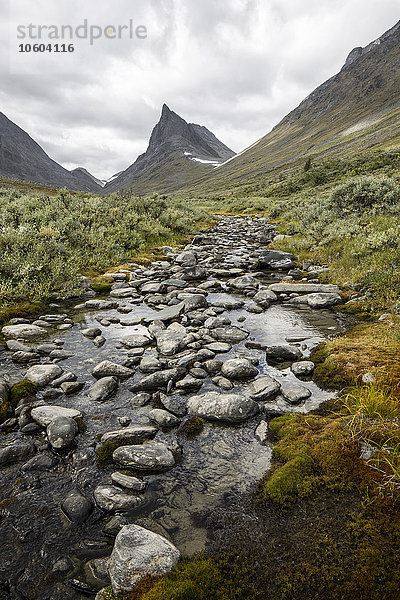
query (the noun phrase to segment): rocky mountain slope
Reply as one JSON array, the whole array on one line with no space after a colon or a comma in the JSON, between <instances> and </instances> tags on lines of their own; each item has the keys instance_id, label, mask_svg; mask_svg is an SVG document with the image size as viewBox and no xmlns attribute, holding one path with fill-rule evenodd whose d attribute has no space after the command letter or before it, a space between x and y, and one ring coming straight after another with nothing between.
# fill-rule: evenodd
<instances>
[{"instance_id":1,"label":"rocky mountain slope","mask_svg":"<svg viewBox=\"0 0 400 600\"><path fill-rule=\"evenodd\" d=\"M0 112L0 175L15 179L27 181L76 190L92 192L98 192L101 188L88 173L84 175L80 173L76 174L65 169L59 164L50 158L42 148L23 130Z\"/></svg>"},{"instance_id":2,"label":"rocky mountain slope","mask_svg":"<svg viewBox=\"0 0 400 600\"><path fill-rule=\"evenodd\" d=\"M188 123L164 104L160 120L154 128L152 132L147 150L130 166L111 182L105 186L104 191L108 193L129 187L135 193L144 194L163 190L171 186L178 187L195 177L209 174L212 169L234 156L234 152L217 139L214 134L205 127L196 124Z\"/></svg>"},{"instance_id":3,"label":"rocky mountain slope","mask_svg":"<svg viewBox=\"0 0 400 600\"><path fill-rule=\"evenodd\" d=\"M223 186L241 184L273 170L304 164L307 157L335 157L349 155L368 148L388 148L398 146L400 139L400 21L391 29L366 47L353 49L340 72L317 88L295 109L291 112L269 133L254 144L214 171L209 177L200 179L192 188L196 191L214 190Z\"/></svg>"}]
</instances>

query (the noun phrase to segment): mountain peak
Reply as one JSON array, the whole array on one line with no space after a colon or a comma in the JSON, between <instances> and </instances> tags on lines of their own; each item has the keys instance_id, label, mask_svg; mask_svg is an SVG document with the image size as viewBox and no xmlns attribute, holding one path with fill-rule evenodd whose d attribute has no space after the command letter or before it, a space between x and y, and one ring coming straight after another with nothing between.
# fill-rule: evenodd
<instances>
[{"instance_id":1,"label":"mountain peak","mask_svg":"<svg viewBox=\"0 0 400 600\"><path fill-rule=\"evenodd\" d=\"M173 112L171 110L168 106L168 105L164 103L162 107L162 110L161 117L166 116Z\"/></svg>"}]
</instances>

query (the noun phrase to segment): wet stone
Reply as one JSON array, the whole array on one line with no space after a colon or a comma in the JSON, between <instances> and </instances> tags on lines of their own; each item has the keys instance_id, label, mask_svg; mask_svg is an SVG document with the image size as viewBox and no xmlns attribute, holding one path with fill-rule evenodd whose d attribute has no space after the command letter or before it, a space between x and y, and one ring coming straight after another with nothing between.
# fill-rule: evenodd
<instances>
[{"instance_id":1,"label":"wet stone","mask_svg":"<svg viewBox=\"0 0 400 600\"><path fill-rule=\"evenodd\" d=\"M115 462L124 466L139 470L150 471L161 471L169 469L175 465L175 457L167 445L161 442L152 441L140 446L121 446L114 451L113 458Z\"/></svg>"},{"instance_id":2,"label":"wet stone","mask_svg":"<svg viewBox=\"0 0 400 600\"><path fill-rule=\"evenodd\" d=\"M142 501L142 499L136 496L131 495L124 492L119 488L109 485L101 485L94 489L94 498L97 506L101 509L107 512L120 511L128 511L137 507Z\"/></svg>"}]
</instances>

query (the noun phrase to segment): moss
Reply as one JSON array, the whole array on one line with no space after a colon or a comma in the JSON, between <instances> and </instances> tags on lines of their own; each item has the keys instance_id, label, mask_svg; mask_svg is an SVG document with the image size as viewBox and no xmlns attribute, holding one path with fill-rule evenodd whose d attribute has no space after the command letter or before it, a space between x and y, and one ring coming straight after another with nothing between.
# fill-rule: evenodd
<instances>
[{"instance_id":1,"label":"moss","mask_svg":"<svg viewBox=\"0 0 400 600\"><path fill-rule=\"evenodd\" d=\"M156 583L150 590L139 597L144 600L230 600L231 596L221 573L213 560L198 557L193 560L183 560L165 577ZM129 594L123 600L136 600L137 596Z\"/></svg>"},{"instance_id":2,"label":"moss","mask_svg":"<svg viewBox=\"0 0 400 600\"><path fill-rule=\"evenodd\" d=\"M79 433L83 433L87 431L87 426L83 418L81 417L75 417L75 420L77 424Z\"/></svg>"},{"instance_id":3,"label":"moss","mask_svg":"<svg viewBox=\"0 0 400 600\"><path fill-rule=\"evenodd\" d=\"M98 465L103 466L110 464L112 461L112 457L114 450L125 444L119 440L109 440L104 442L100 447L96 449L96 458Z\"/></svg>"},{"instance_id":4,"label":"moss","mask_svg":"<svg viewBox=\"0 0 400 600\"><path fill-rule=\"evenodd\" d=\"M356 317L358 321L374 321L376 316L372 313L364 309L363 305L360 303L353 302L350 304L343 304L337 307L336 306L336 310L349 315Z\"/></svg>"},{"instance_id":5,"label":"moss","mask_svg":"<svg viewBox=\"0 0 400 600\"><path fill-rule=\"evenodd\" d=\"M177 434L182 435L188 438L192 438L198 435L203 431L204 427L204 421L201 417L191 416L185 421L181 424L177 431Z\"/></svg>"},{"instance_id":6,"label":"moss","mask_svg":"<svg viewBox=\"0 0 400 600\"><path fill-rule=\"evenodd\" d=\"M35 316L41 313L45 308L45 304L38 302L20 302L22 303L17 303L10 306L1 308L0 311L0 325L2 325L8 321L13 318L25 318Z\"/></svg>"},{"instance_id":7,"label":"moss","mask_svg":"<svg viewBox=\"0 0 400 600\"><path fill-rule=\"evenodd\" d=\"M15 409L20 400L27 397L31 396L35 396L39 388L38 385L28 380L22 380L16 383L11 387L10 394L11 405Z\"/></svg>"},{"instance_id":8,"label":"moss","mask_svg":"<svg viewBox=\"0 0 400 600\"><path fill-rule=\"evenodd\" d=\"M91 288L96 292L101 294L105 294L109 292L110 291L112 287L114 282L113 278L104 276L100 276L93 279L92 280Z\"/></svg>"},{"instance_id":9,"label":"moss","mask_svg":"<svg viewBox=\"0 0 400 600\"><path fill-rule=\"evenodd\" d=\"M313 415L290 414L273 420L270 425L270 430L279 440L273 449L273 457L277 463L261 482L258 487L258 499L262 504L271 501L285 507L290 506L299 500L312 494L320 486L341 490L350 489L354 486L364 489L372 482L371 471L359 457L360 453L359 443L352 436L344 418L330 418Z\"/></svg>"},{"instance_id":10,"label":"moss","mask_svg":"<svg viewBox=\"0 0 400 600\"><path fill-rule=\"evenodd\" d=\"M10 407L10 403L7 401L1 401L0 404L0 422L2 422L5 420L6 420Z\"/></svg>"}]
</instances>

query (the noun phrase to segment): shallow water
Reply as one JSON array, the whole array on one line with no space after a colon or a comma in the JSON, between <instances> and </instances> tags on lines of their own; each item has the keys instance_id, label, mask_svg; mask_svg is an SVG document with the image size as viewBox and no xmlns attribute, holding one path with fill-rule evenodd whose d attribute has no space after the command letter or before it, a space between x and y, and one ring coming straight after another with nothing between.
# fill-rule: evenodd
<instances>
[{"instance_id":1,"label":"shallow water","mask_svg":"<svg viewBox=\"0 0 400 600\"><path fill-rule=\"evenodd\" d=\"M117 418L127 415L134 424L147 422L148 407L132 407L129 401L132 395L123 381L118 392L110 401L99 403L88 400L84 391L71 397L65 396L48 402L73 407L83 411L87 430L77 437L78 448L73 462L70 455L61 455L58 467L50 472L22 474L18 465L3 468L0 484L3 499L11 499L0 504L0 580L16 579L16 589L30 599L50 597L47 591L66 579L77 577L93 583L84 573L83 565L89 558L111 554L112 541L104 536L102 528L107 516L96 509L83 527L74 527L63 515L59 506L69 491L78 488L89 497L97 485L110 482L110 473L116 470L116 465L100 468L96 465L94 451L100 434L121 427ZM186 556L205 549L209 533L202 524L201 512L224 504L230 491L245 491L267 471L270 465L272 445L259 445L253 432L263 416L259 415L241 425L229 426L207 423L202 433L193 440L180 439L183 447L183 460L168 472L143 477L149 482L142 505L127 515L128 519L169 537ZM262 314L249 314L243 309L225 312L234 323L250 330L250 337L233 348L224 358L242 351L259 359L259 370L282 380L296 380L288 365L280 370L267 364L263 350L246 349L245 342L251 341L272 345L294 339L304 345L305 355L321 341L344 331L345 325L334 311L273 305ZM80 333L81 329L98 325L96 318L125 317L115 310L99 311L71 311L75 324L73 328L64 332L51 330L51 337L65 340L63 348L75 355L59 363L65 371L71 370L88 385L94 382L91 372L93 366L105 359L119 363L128 357L127 350L119 346L121 337L141 330L141 326L127 327L115 323L101 329L107 343L100 349ZM291 410L307 412L333 395L323 391L312 381L306 381L313 397ZM0 354L0 371L13 382L21 379L25 371L11 362L10 353ZM49 574L55 561L64 556L71 556L75 570L66 574ZM154 312L144 304L134 307L126 318L146 316ZM24 437L20 432L1 435L2 446ZM209 303L233 298L225 293L211 293L207 297ZM164 433L160 431L155 438L163 440L175 437L174 432ZM247 385L239 383L233 391L244 391ZM203 386L202 391L215 388L210 381ZM68 598L81 598L81 593L72 591ZM247 320L238 324L237 318L244 315Z\"/></svg>"}]
</instances>

